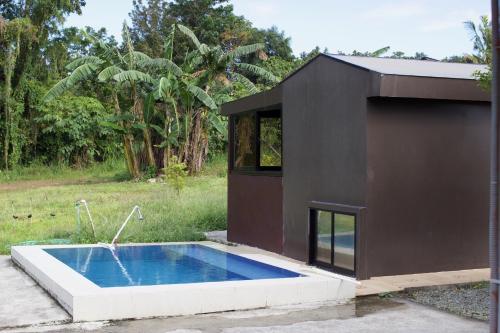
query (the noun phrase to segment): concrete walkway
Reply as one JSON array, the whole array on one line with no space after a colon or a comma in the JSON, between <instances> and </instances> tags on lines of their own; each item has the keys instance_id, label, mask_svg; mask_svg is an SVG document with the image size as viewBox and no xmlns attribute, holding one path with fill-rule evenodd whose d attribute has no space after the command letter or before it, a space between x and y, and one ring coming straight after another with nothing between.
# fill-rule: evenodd
<instances>
[{"instance_id":1,"label":"concrete walkway","mask_svg":"<svg viewBox=\"0 0 500 333\"><path fill-rule=\"evenodd\" d=\"M377 277L367 280L360 281L360 285L357 287L356 296L362 296L376 295L388 293L400 292L408 288L435 286L469 283L475 282L488 281L490 276L490 269L472 269L470 270L452 271L442 272L393 276ZM228 244L227 237L227 231L214 231L205 233L208 240L225 244Z\"/></svg>"},{"instance_id":2,"label":"concrete walkway","mask_svg":"<svg viewBox=\"0 0 500 333\"><path fill-rule=\"evenodd\" d=\"M27 275L16 267L10 259L10 256L0 256L0 328L24 326L51 323L62 323L70 321L70 316L54 301Z\"/></svg>"},{"instance_id":3,"label":"concrete walkway","mask_svg":"<svg viewBox=\"0 0 500 333\"><path fill-rule=\"evenodd\" d=\"M337 306L324 304L296 306L195 316L138 320L134 321L88 323L75 324L70 322L70 317L29 277L13 265L9 256L0 256L0 331L8 333L35 332L104 332L199 333L300 333L304 332L319 333L346 333L377 332L384 333L415 332L444 333L448 332L467 333L488 332L488 323L463 318L401 299L380 299L376 297L359 298L355 304Z\"/></svg>"},{"instance_id":4,"label":"concrete walkway","mask_svg":"<svg viewBox=\"0 0 500 333\"><path fill-rule=\"evenodd\" d=\"M490 269L472 269L470 270L453 271L430 273L403 275L395 276L375 277L369 280L360 281L361 283L357 288L356 296L376 295L384 293L399 292L409 288L458 284L488 281L490 276Z\"/></svg>"},{"instance_id":5,"label":"concrete walkway","mask_svg":"<svg viewBox=\"0 0 500 333\"><path fill-rule=\"evenodd\" d=\"M422 333L482 333L488 331L488 325L484 322L469 320L402 300L382 300L373 297L359 301L356 305L333 306L287 307L196 316L103 323L70 324L9 330L4 333L49 332L73 333L84 332L133 333L137 332L160 333L319 333Z\"/></svg>"}]
</instances>

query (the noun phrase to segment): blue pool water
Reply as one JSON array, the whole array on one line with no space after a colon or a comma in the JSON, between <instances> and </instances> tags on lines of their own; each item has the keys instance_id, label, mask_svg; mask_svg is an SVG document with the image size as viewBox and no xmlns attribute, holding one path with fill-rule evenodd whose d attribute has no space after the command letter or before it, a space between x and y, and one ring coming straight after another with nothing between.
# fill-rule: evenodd
<instances>
[{"instance_id":1,"label":"blue pool water","mask_svg":"<svg viewBox=\"0 0 500 333\"><path fill-rule=\"evenodd\" d=\"M45 251L88 279L100 287L114 287L193 283L247 280L288 278L299 277L300 274L201 245L193 244L177 245L123 246L113 250L103 247L94 247L45 249Z\"/></svg>"},{"instance_id":2,"label":"blue pool water","mask_svg":"<svg viewBox=\"0 0 500 333\"><path fill-rule=\"evenodd\" d=\"M350 233L346 234L338 235L335 236L335 246L350 249L354 249L354 234ZM319 240L321 243L330 244L331 242L331 235L319 235Z\"/></svg>"}]
</instances>

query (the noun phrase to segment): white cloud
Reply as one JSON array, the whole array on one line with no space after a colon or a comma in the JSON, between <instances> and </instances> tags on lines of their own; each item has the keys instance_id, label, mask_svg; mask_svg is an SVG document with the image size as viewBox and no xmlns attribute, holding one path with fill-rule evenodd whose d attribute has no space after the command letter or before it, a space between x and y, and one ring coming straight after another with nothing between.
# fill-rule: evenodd
<instances>
[{"instance_id":1,"label":"white cloud","mask_svg":"<svg viewBox=\"0 0 500 333\"><path fill-rule=\"evenodd\" d=\"M453 11L443 15L438 19L434 19L429 21L421 26L419 30L426 32L434 32L441 31L463 27L463 23L468 20L476 20L479 18L480 14L473 10L462 10L458 11Z\"/></svg>"},{"instance_id":2,"label":"white cloud","mask_svg":"<svg viewBox=\"0 0 500 333\"><path fill-rule=\"evenodd\" d=\"M361 14L362 17L372 19L404 18L422 14L425 13L425 7L420 3L410 2L400 3L387 3L367 10Z\"/></svg>"},{"instance_id":3,"label":"white cloud","mask_svg":"<svg viewBox=\"0 0 500 333\"><path fill-rule=\"evenodd\" d=\"M265 2L253 2L252 6L257 15L264 16L269 16L274 15L277 11L277 7L273 4Z\"/></svg>"}]
</instances>

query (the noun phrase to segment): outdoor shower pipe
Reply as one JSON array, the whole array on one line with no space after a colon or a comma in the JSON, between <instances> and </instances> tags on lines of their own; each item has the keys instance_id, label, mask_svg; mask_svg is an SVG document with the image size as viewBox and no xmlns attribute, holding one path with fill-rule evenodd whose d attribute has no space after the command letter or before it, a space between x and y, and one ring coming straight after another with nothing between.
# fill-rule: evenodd
<instances>
[{"instance_id":1,"label":"outdoor shower pipe","mask_svg":"<svg viewBox=\"0 0 500 333\"><path fill-rule=\"evenodd\" d=\"M94 239L96 239L96 235L94 223L89 209L87 201L82 199L76 202L77 215L78 223L78 228L80 225L80 207L82 204L85 208L91 225L93 233Z\"/></svg>"},{"instance_id":2,"label":"outdoor shower pipe","mask_svg":"<svg viewBox=\"0 0 500 333\"><path fill-rule=\"evenodd\" d=\"M134 214L135 213L137 212L139 220L140 221L142 221L144 218L141 211L139 206L135 206L132 211L127 218L120 228L115 236L112 241L110 245L112 246L110 247L114 247L121 233L130 220Z\"/></svg>"},{"instance_id":3,"label":"outdoor shower pipe","mask_svg":"<svg viewBox=\"0 0 500 333\"><path fill-rule=\"evenodd\" d=\"M499 96L500 54L500 45L499 0L492 0L492 33L493 37L492 68L493 73L492 84L492 105L491 128L491 144L490 151L491 157L490 202L489 231L489 256L491 273L490 280L490 304L489 311L490 333L498 333L499 321L499 280L499 224L498 201L499 197L498 193L499 161L498 147L500 147L499 140L499 130L500 126L499 117Z\"/></svg>"}]
</instances>

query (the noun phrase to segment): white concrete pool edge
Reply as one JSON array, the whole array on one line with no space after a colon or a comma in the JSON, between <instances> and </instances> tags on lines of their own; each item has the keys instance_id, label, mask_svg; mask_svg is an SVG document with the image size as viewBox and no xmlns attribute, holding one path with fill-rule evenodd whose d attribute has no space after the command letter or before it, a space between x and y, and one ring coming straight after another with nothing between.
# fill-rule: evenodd
<instances>
[{"instance_id":1,"label":"white concrete pool edge","mask_svg":"<svg viewBox=\"0 0 500 333\"><path fill-rule=\"evenodd\" d=\"M353 279L323 271L267 252L242 246L235 247L209 242L190 242L190 244L202 244L213 248L299 273L305 277L291 278L236 281L167 285L101 288L43 250L49 248L99 247L99 245L24 246L13 247L11 251L12 260L33 278L71 314L74 322L87 321L130 319L171 316L192 315L196 314L261 308L275 306L322 302L333 302L344 303L355 297L355 288L358 283ZM162 244L122 244L127 246L158 245Z\"/></svg>"}]
</instances>

